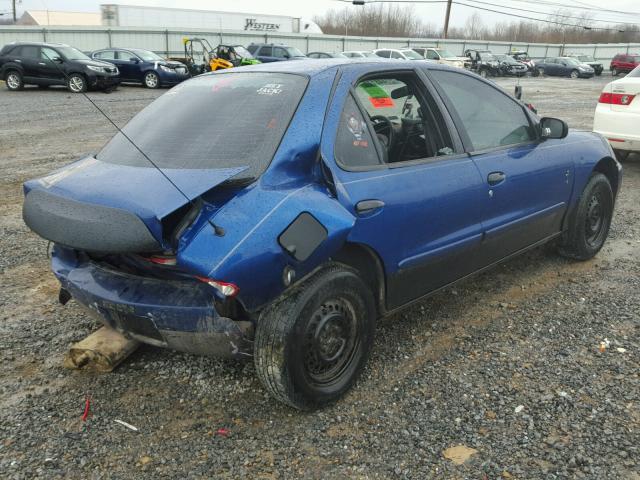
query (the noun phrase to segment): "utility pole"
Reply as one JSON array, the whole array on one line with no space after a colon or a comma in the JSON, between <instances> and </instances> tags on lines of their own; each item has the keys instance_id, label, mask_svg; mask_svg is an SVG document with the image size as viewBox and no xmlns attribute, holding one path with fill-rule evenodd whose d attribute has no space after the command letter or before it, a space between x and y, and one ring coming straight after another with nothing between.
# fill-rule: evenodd
<instances>
[{"instance_id":1,"label":"utility pole","mask_svg":"<svg viewBox=\"0 0 640 480\"><path fill-rule=\"evenodd\" d=\"M450 18L450 13L452 4L452 0L448 0L447 3L446 13L445 18L444 30L443 34L443 38L446 39L448 35L449 22Z\"/></svg>"}]
</instances>

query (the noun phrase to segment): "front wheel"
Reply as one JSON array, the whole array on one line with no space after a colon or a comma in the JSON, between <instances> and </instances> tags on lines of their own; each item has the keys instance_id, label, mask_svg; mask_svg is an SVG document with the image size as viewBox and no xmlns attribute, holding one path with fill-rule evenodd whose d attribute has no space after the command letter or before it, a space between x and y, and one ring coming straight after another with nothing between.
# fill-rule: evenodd
<instances>
[{"instance_id":1,"label":"front wheel","mask_svg":"<svg viewBox=\"0 0 640 480\"><path fill-rule=\"evenodd\" d=\"M617 68L613 67L612 69L611 67L611 72L612 76L618 76L618 72Z\"/></svg>"},{"instance_id":2,"label":"front wheel","mask_svg":"<svg viewBox=\"0 0 640 480\"><path fill-rule=\"evenodd\" d=\"M349 390L363 369L372 347L376 314L372 292L354 271L339 264L332 264L299 285L291 294L269 306L261 313L257 326L254 353L254 360L258 377L273 397L298 409L307 410L323 406L337 399Z\"/></svg>"},{"instance_id":3,"label":"front wheel","mask_svg":"<svg viewBox=\"0 0 640 480\"><path fill-rule=\"evenodd\" d=\"M486 69L482 69L481 71L480 69L479 75L483 78L487 78L488 76L488 71Z\"/></svg>"},{"instance_id":4,"label":"front wheel","mask_svg":"<svg viewBox=\"0 0 640 480\"><path fill-rule=\"evenodd\" d=\"M570 78L575 79L579 78L579 72L576 70L572 70L570 73Z\"/></svg>"},{"instance_id":5,"label":"front wheel","mask_svg":"<svg viewBox=\"0 0 640 480\"><path fill-rule=\"evenodd\" d=\"M562 255L579 260L588 260L597 254L603 246L608 234L613 213L614 200L611 185L606 176L600 173L593 173L583 191L568 229L563 236L559 250Z\"/></svg>"},{"instance_id":6,"label":"front wheel","mask_svg":"<svg viewBox=\"0 0 640 480\"><path fill-rule=\"evenodd\" d=\"M147 72L144 77L144 84L147 88L154 89L158 88L160 84L158 75L154 72Z\"/></svg>"},{"instance_id":7,"label":"front wheel","mask_svg":"<svg viewBox=\"0 0 640 480\"><path fill-rule=\"evenodd\" d=\"M539 76L543 76L544 74L545 73L543 68L538 68L537 71Z\"/></svg>"},{"instance_id":8,"label":"front wheel","mask_svg":"<svg viewBox=\"0 0 640 480\"><path fill-rule=\"evenodd\" d=\"M7 73L5 79L7 88L12 91L21 90L24 86L24 84L22 76L19 72L15 71L11 71Z\"/></svg>"},{"instance_id":9,"label":"front wheel","mask_svg":"<svg viewBox=\"0 0 640 480\"><path fill-rule=\"evenodd\" d=\"M79 74L71 74L68 78L67 85L69 90L74 93L82 93L87 91L87 84L86 80L84 76Z\"/></svg>"}]
</instances>

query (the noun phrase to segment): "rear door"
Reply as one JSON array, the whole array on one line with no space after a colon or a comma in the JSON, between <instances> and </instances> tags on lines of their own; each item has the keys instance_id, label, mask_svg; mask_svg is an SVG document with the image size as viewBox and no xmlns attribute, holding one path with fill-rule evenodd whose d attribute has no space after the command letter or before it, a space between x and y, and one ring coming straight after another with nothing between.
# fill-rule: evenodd
<instances>
[{"instance_id":1,"label":"rear door","mask_svg":"<svg viewBox=\"0 0 640 480\"><path fill-rule=\"evenodd\" d=\"M414 70L404 69L362 76L362 69L345 69L333 99L322 140L322 157L332 171L338 199L357 218L348 241L369 246L379 255L383 263L387 280L387 307L393 309L470 273L476 268L476 258L481 238L481 201L484 189L477 169L470 158L462 152L462 144L451 129L453 125L437 96L429 89ZM390 141L389 127L395 130Z\"/></svg>"},{"instance_id":2,"label":"rear door","mask_svg":"<svg viewBox=\"0 0 640 480\"><path fill-rule=\"evenodd\" d=\"M563 140L540 141L534 124L522 105L495 85L462 72L430 70L430 74L437 83L455 121L466 148L478 169L482 178L484 189L481 201L484 238L482 244L482 262L487 265L559 233L572 189L574 168L571 147Z\"/></svg>"},{"instance_id":3,"label":"rear door","mask_svg":"<svg viewBox=\"0 0 640 480\"><path fill-rule=\"evenodd\" d=\"M41 78L40 67L39 63L41 63L40 56L40 47L33 45L24 45L13 51L16 53L11 55L11 58L23 67L25 81L36 81Z\"/></svg>"},{"instance_id":4,"label":"rear door","mask_svg":"<svg viewBox=\"0 0 640 480\"><path fill-rule=\"evenodd\" d=\"M277 60L273 55L273 47L271 46L262 46L258 51L258 53L257 57L261 62L265 63L277 61Z\"/></svg>"}]
</instances>

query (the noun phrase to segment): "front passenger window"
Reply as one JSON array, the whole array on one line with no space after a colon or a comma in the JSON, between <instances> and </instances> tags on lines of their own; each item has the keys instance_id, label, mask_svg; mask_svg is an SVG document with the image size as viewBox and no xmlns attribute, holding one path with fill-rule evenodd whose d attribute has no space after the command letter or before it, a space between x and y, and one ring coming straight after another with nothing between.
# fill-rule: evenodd
<instances>
[{"instance_id":1,"label":"front passenger window","mask_svg":"<svg viewBox=\"0 0 640 480\"><path fill-rule=\"evenodd\" d=\"M521 105L509 96L488 84L469 75L446 71L434 70L430 72L444 91L448 99L447 103L456 111L469 138L475 151L528 142L537 139L535 131Z\"/></svg>"}]
</instances>

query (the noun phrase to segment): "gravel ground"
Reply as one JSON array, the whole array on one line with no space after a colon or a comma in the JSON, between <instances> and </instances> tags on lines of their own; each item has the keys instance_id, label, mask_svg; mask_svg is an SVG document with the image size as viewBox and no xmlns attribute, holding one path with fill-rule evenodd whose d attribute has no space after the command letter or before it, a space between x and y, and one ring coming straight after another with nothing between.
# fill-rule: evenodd
<instances>
[{"instance_id":1,"label":"gravel ground","mask_svg":"<svg viewBox=\"0 0 640 480\"><path fill-rule=\"evenodd\" d=\"M73 302L64 307L57 304L57 286L48 266L45 242L28 231L21 221L21 183L96 149L112 135L112 130L84 99L56 89L11 93L0 87L0 143L1 177L0 258L0 478L287 478L587 478L640 479L640 207L640 157L631 158L625 165L625 176L609 241L596 259L582 263L569 262L542 248L460 284L380 323L371 361L357 385L341 402L314 413L299 413L271 400L260 386L252 364L221 361L143 346L112 374L101 375L65 370L61 365L65 350L99 326ZM589 80L523 79L525 96L543 115L565 117L573 127L589 128L599 92L610 76ZM111 94L90 94L120 125L160 93L139 88L125 87ZM81 420L87 393L92 396L92 415L85 424ZM115 422L118 418L139 428L135 433ZM516 80L499 80L511 92ZM610 347L601 353L598 346L606 337ZM456 453L468 458L464 464L455 463Z\"/></svg>"}]
</instances>

